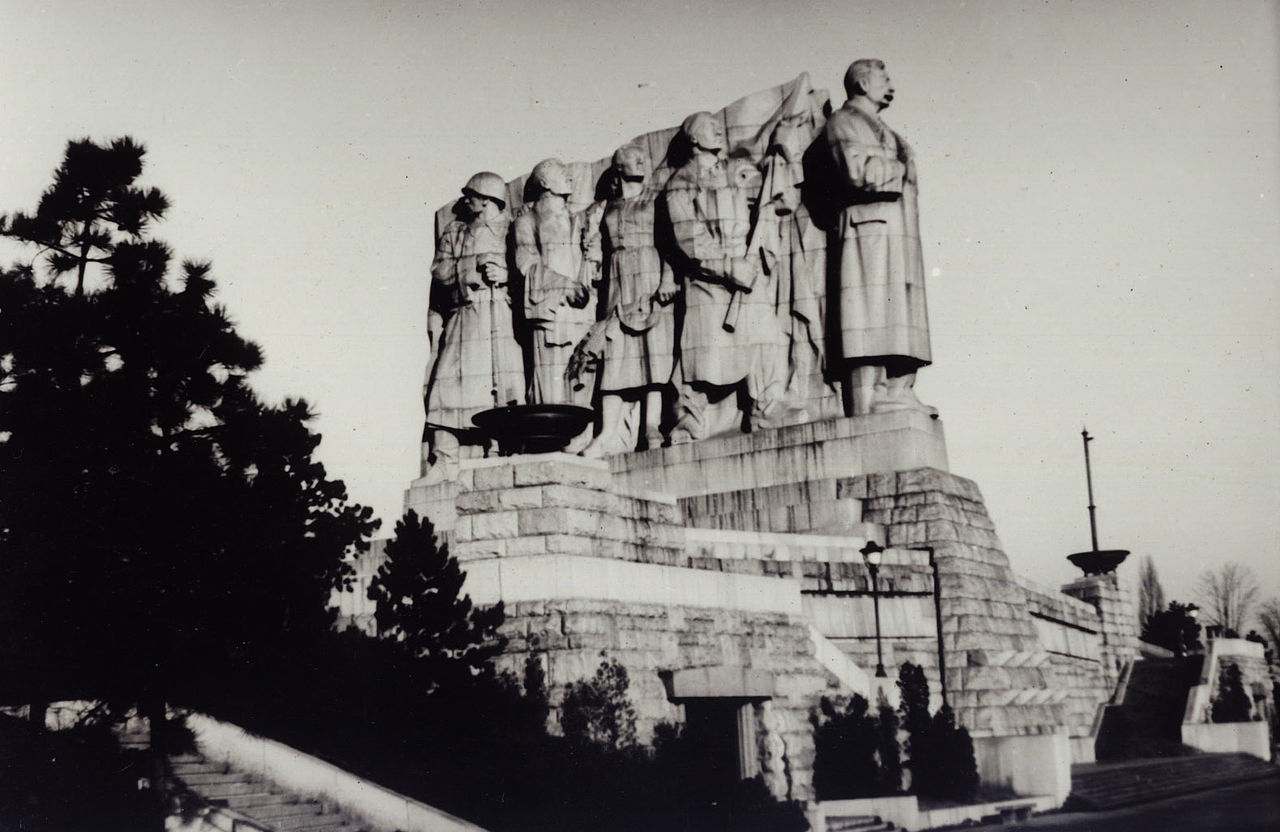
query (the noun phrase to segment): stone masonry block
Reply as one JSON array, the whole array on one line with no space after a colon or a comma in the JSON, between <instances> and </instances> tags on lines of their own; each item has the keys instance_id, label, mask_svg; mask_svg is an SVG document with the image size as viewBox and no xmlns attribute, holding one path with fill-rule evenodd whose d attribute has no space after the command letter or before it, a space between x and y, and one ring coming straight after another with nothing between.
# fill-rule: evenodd
<instances>
[{"instance_id":1,"label":"stone masonry block","mask_svg":"<svg viewBox=\"0 0 1280 832\"><path fill-rule=\"evenodd\" d=\"M536 487L522 487L497 492L499 507L509 509L517 509L543 506L543 488Z\"/></svg>"},{"instance_id":2,"label":"stone masonry block","mask_svg":"<svg viewBox=\"0 0 1280 832\"><path fill-rule=\"evenodd\" d=\"M540 535L520 536L506 541L506 556L518 556L544 554L547 550L547 537Z\"/></svg>"},{"instance_id":3,"label":"stone masonry block","mask_svg":"<svg viewBox=\"0 0 1280 832\"><path fill-rule=\"evenodd\" d=\"M451 551L460 561L495 558L504 556L506 552L506 541L502 539L486 539L488 540L459 541L451 546Z\"/></svg>"},{"instance_id":4,"label":"stone masonry block","mask_svg":"<svg viewBox=\"0 0 1280 832\"><path fill-rule=\"evenodd\" d=\"M836 480L836 495L837 499L849 498L862 500L868 496L868 490L867 477L862 476L840 478Z\"/></svg>"},{"instance_id":5,"label":"stone masonry block","mask_svg":"<svg viewBox=\"0 0 1280 832\"><path fill-rule=\"evenodd\" d=\"M560 554L594 556L598 554L598 541L592 538L565 534L547 534L546 538L546 552L553 554Z\"/></svg>"},{"instance_id":6,"label":"stone masonry block","mask_svg":"<svg viewBox=\"0 0 1280 832\"><path fill-rule=\"evenodd\" d=\"M518 536L521 532L519 528L518 512L514 510L506 510L472 515L472 539L477 540L483 540L499 538L510 538Z\"/></svg>"},{"instance_id":7,"label":"stone masonry block","mask_svg":"<svg viewBox=\"0 0 1280 832\"><path fill-rule=\"evenodd\" d=\"M542 505L548 507L566 507L587 509L605 512L618 511L622 499L606 491L572 485L554 484L541 486Z\"/></svg>"},{"instance_id":8,"label":"stone masonry block","mask_svg":"<svg viewBox=\"0 0 1280 832\"><path fill-rule=\"evenodd\" d=\"M606 466L596 464L592 461L569 458L563 458L542 461L522 463L514 468L514 485L562 485L585 486L602 490L608 489L611 482L611 474Z\"/></svg>"},{"instance_id":9,"label":"stone masonry block","mask_svg":"<svg viewBox=\"0 0 1280 832\"><path fill-rule=\"evenodd\" d=\"M513 466L508 464L491 467L477 468L474 472L474 487L476 491L481 491L506 488L510 488L515 484L514 479L515 475Z\"/></svg>"},{"instance_id":10,"label":"stone masonry block","mask_svg":"<svg viewBox=\"0 0 1280 832\"><path fill-rule=\"evenodd\" d=\"M501 508L498 491L471 491L458 494L456 501L457 510L460 516L496 511Z\"/></svg>"}]
</instances>

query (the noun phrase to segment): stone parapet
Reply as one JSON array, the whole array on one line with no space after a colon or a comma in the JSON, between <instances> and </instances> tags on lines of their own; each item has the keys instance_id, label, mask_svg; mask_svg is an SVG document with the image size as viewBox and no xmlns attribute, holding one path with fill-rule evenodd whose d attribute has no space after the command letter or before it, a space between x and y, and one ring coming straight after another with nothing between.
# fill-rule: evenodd
<instances>
[{"instance_id":1,"label":"stone parapet","mask_svg":"<svg viewBox=\"0 0 1280 832\"><path fill-rule=\"evenodd\" d=\"M617 480L629 487L661 491L681 498L818 481L877 472L887 472L928 467L946 470L947 460L942 423L918 410L822 421L747 434L728 435L691 443L610 457L610 464Z\"/></svg>"}]
</instances>

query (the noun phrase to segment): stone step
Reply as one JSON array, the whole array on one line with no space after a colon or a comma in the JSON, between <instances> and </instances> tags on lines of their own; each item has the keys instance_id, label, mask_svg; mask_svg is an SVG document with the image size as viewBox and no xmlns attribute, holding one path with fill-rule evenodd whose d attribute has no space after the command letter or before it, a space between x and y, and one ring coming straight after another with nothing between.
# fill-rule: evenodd
<instances>
[{"instance_id":1,"label":"stone step","mask_svg":"<svg viewBox=\"0 0 1280 832\"><path fill-rule=\"evenodd\" d=\"M322 823L318 826L299 827L295 829L291 829L291 832L365 832L364 828L346 818L343 818L338 815L329 815L336 820L330 820L330 822Z\"/></svg>"},{"instance_id":2,"label":"stone step","mask_svg":"<svg viewBox=\"0 0 1280 832\"><path fill-rule=\"evenodd\" d=\"M186 774L178 774L184 782L191 787L218 785L247 782L251 779L247 774L231 771L221 770L219 771L201 772Z\"/></svg>"},{"instance_id":3,"label":"stone step","mask_svg":"<svg viewBox=\"0 0 1280 832\"><path fill-rule=\"evenodd\" d=\"M1072 791L1068 801L1069 807L1090 810L1106 810L1265 777L1280 777L1280 768L1248 755L1199 754L1183 757L1083 768L1073 771Z\"/></svg>"},{"instance_id":4,"label":"stone step","mask_svg":"<svg viewBox=\"0 0 1280 832\"><path fill-rule=\"evenodd\" d=\"M315 800L305 802L285 802L270 804L259 804L255 806L241 808L242 813L255 819L276 821L296 817L305 817L312 819L324 812L324 806Z\"/></svg>"},{"instance_id":5,"label":"stone step","mask_svg":"<svg viewBox=\"0 0 1280 832\"><path fill-rule=\"evenodd\" d=\"M263 784L252 780L243 779L238 781L208 784L185 784L195 793L206 798L219 800L231 797L259 793L267 790Z\"/></svg>"},{"instance_id":6,"label":"stone step","mask_svg":"<svg viewBox=\"0 0 1280 832\"><path fill-rule=\"evenodd\" d=\"M199 760L174 760L170 759L171 770L176 775L184 777L191 775L225 773L230 769L226 764Z\"/></svg>"},{"instance_id":7,"label":"stone step","mask_svg":"<svg viewBox=\"0 0 1280 832\"><path fill-rule=\"evenodd\" d=\"M246 814L251 814L252 808L299 802L297 796L282 792L265 790L265 787L260 787L259 791L235 795L229 795L216 801L230 808L242 811Z\"/></svg>"},{"instance_id":8,"label":"stone step","mask_svg":"<svg viewBox=\"0 0 1280 832\"><path fill-rule=\"evenodd\" d=\"M299 815L269 820L270 825L279 832L318 832L318 830L339 829L355 829L355 824L344 815L335 812L326 814Z\"/></svg>"},{"instance_id":9,"label":"stone step","mask_svg":"<svg viewBox=\"0 0 1280 832\"><path fill-rule=\"evenodd\" d=\"M895 824L884 821L878 816L828 816L826 818L826 832L882 832L896 828Z\"/></svg>"}]
</instances>

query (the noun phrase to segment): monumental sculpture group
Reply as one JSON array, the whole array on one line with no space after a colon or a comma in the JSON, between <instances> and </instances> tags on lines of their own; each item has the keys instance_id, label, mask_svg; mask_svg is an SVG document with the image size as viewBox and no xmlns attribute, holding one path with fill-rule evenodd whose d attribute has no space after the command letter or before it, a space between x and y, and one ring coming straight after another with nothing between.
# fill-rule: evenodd
<instances>
[{"instance_id":1,"label":"monumental sculpture group","mask_svg":"<svg viewBox=\"0 0 1280 832\"><path fill-rule=\"evenodd\" d=\"M629 141L595 163L546 159L515 180L480 171L437 213L430 295L431 362L427 372L421 476L406 491L406 506L429 518L467 572L466 590L477 604L505 603L503 668L518 673L530 658L543 664L552 693L552 723L564 685L590 677L604 656L627 667L642 742L664 721L704 734L709 764L738 777L760 776L774 795L812 798L813 730L810 719L823 697L896 695L892 680L873 677L868 669L911 661L925 668L937 706L944 698L972 734L984 780L1023 792L1065 798L1071 760L1091 759L1093 725L1137 643L1131 603L1113 574L1085 577L1058 590L1014 576L976 484L949 473L942 420L914 394L915 373L932 361L917 207L918 166L911 146L882 118L896 92L883 62L859 59L847 68L844 105L835 108L806 75ZM567 435L559 452L509 454L482 425L491 414L573 406L592 417ZM355 605L345 613L367 627L368 610Z\"/></svg>"},{"instance_id":2,"label":"monumental sculpture group","mask_svg":"<svg viewBox=\"0 0 1280 832\"><path fill-rule=\"evenodd\" d=\"M544 159L524 178L509 184L490 171L471 176L438 231L432 270L431 308L436 347L425 390L428 422L423 470L443 479L460 456L481 455L490 449L471 421L482 410L524 403L591 405L599 415L592 429L569 448L594 457L825 418L922 407L911 391L916 369L931 362L916 200L916 166L909 145L880 118L895 92L883 62L863 59L850 66L845 80L848 102L828 117L805 77L718 113L694 112L673 135L650 134L620 147L603 168Z\"/></svg>"}]
</instances>

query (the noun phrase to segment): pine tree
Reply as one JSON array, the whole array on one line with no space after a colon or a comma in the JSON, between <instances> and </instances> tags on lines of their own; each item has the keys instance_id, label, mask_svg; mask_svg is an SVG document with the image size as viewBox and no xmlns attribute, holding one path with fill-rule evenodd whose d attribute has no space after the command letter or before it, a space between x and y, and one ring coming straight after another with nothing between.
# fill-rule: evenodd
<instances>
[{"instance_id":1,"label":"pine tree","mask_svg":"<svg viewBox=\"0 0 1280 832\"><path fill-rule=\"evenodd\" d=\"M348 504L344 487L311 458L319 438L308 430L308 406L297 400L273 408L259 402L245 379L263 360L258 346L238 336L226 311L211 301L216 289L208 264L187 261L178 280L170 276L171 251L147 233L168 207L163 193L138 185L145 150L127 137L101 147L87 140L72 143L35 213L0 217L0 234L34 248L32 260L0 273L0 555L8 578L0 584L0 623L7 635L0 646L7 679L34 703L67 696L146 705L154 715L165 700L207 687L277 653L287 635L329 626L328 593L350 577L343 555L363 547L376 525L368 509Z\"/></svg>"},{"instance_id":2,"label":"pine tree","mask_svg":"<svg viewBox=\"0 0 1280 832\"><path fill-rule=\"evenodd\" d=\"M504 618L502 603L486 608L476 608L462 590L466 576L444 544L439 544L432 522L410 510L395 526L395 537L387 543L385 560L368 590L368 597L375 602L379 634L400 644L406 653L418 661L427 689L435 689L447 680L470 677L484 669L504 646L497 632Z\"/></svg>"},{"instance_id":3,"label":"pine tree","mask_svg":"<svg viewBox=\"0 0 1280 832\"><path fill-rule=\"evenodd\" d=\"M594 745L607 750L625 751L636 747L636 713L629 697L629 676L625 667L616 661L605 658L601 661L593 678L566 685L561 714L561 726L566 738L577 743Z\"/></svg>"}]
</instances>

